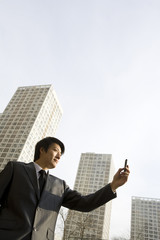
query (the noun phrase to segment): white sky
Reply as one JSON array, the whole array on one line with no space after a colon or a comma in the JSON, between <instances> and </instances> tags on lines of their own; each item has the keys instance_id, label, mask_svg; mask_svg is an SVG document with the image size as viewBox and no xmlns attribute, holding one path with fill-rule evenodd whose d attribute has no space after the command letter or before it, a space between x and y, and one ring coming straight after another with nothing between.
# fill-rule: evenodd
<instances>
[{"instance_id":1,"label":"white sky","mask_svg":"<svg viewBox=\"0 0 160 240\"><path fill-rule=\"evenodd\" d=\"M81 152L112 153L116 169L123 167L124 159L128 158L131 171L129 182L122 188L118 190L118 198L113 201L111 229L111 235L122 236L129 235L130 228L131 196L160 198L159 189L160 176L159 172L160 166L160 152L159 148L160 132L160 116L159 112L160 90L160 0L116 0L112 1L106 0L67 0L52 1L32 0L23 1L0 0L0 79L1 83L0 106L0 112L2 112L18 87L23 86L47 84L53 84L55 90L64 112L63 117L56 135L65 142L66 152L54 173L58 176L66 180L69 185L73 186Z\"/></svg>"}]
</instances>

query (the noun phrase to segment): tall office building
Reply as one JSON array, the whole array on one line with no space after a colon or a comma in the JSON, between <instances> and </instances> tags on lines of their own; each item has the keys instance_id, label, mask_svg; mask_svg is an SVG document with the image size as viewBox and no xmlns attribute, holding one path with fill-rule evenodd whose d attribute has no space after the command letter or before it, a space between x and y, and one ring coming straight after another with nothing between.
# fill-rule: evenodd
<instances>
[{"instance_id":1,"label":"tall office building","mask_svg":"<svg viewBox=\"0 0 160 240\"><path fill-rule=\"evenodd\" d=\"M41 86L19 87L15 93L4 111L0 116L0 171L3 169L7 162L12 160L19 161L28 162L33 160L34 149L36 142L43 138L43 137L55 135L56 130L62 115L62 110L61 108L55 92L51 85L43 85Z\"/></svg>"},{"instance_id":2,"label":"tall office building","mask_svg":"<svg viewBox=\"0 0 160 240\"><path fill-rule=\"evenodd\" d=\"M75 211L71 211L69 210L67 218L65 225L64 235L64 239L83 239L89 239L91 240L96 239L96 240L100 239L104 239L108 240L109 238L110 221L111 211L111 201L106 204L98 208L91 212L87 213L82 213ZM84 195L94 192L102 187L111 181L113 177L114 173L114 168L111 154L104 154L86 153L82 153L81 156L76 178L75 182L74 189L80 192Z\"/></svg>"},{"instance_id":3,"label":"tall office building","mask_svg":"<svg viewBox=\"0 0 160 240\"><path fill-rule=\"evenodd\" d=\"M160 238L160 199L148 198L136 197L132 197L131 224L131 240L159 240Z\"/></svg>"}]
</instances>

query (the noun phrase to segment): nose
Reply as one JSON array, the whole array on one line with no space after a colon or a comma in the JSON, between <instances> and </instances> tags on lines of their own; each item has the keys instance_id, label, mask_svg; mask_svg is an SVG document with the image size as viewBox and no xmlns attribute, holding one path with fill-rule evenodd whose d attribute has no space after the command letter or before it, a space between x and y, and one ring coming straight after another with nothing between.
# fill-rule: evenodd
<instances>
[{"instance_id":1,"label":"nose","mask_svg":"<svg viewBox=\"0 0 160 240\"><path fill-rule=\"evenodd\" d=\"M59 152L57 152L57 158L60 159L61 155L61 153Z\"/></svg>"}]
</instances>

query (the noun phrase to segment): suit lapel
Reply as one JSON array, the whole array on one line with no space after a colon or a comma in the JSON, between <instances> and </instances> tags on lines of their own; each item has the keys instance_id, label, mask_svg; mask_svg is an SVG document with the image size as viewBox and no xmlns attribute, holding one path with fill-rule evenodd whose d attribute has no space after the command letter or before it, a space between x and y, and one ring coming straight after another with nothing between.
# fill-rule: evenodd
<instances>
[{"instance_id":1,"label":"suit lapel","mask_svg":"<svg viewBox=\"0 0 160 240\"><path fill-rule=\"evenodd\" d=\"M35 189L36 194L38 199L40 198L40 195L39 186L36 173L35 167L33 162L30 163L24 166L25 169L32 184L34 189Z\"/></svg>"}]
</instances>

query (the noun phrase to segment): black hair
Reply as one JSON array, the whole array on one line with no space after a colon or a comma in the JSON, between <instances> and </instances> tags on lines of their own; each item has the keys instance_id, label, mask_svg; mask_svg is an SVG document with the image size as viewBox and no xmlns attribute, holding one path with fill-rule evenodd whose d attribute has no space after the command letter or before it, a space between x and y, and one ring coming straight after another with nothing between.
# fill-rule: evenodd
<instances>
[{"instance_id":1,"label":"black hair","mask_svg":"<svg viewBox=\"0 0 160 240\"><path fill-rule=\"evenodd\" d=\"M39 159L40 155L40 150L42 147L45 151L46 153L48 149L53 143L59 144L58 145L60 146L61 150L61 154L63 154L65 150L64 144L58 139L53 137L47 137L45 138L44 138L38 142L37 143L35 147L34 160L34 162Z\"/></svg>"}]
</instances>

